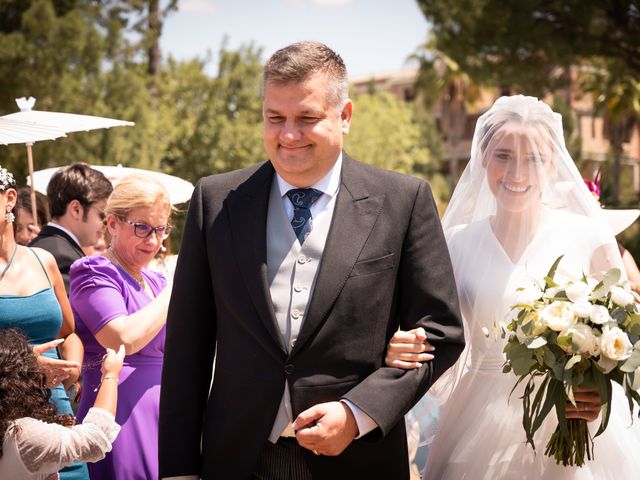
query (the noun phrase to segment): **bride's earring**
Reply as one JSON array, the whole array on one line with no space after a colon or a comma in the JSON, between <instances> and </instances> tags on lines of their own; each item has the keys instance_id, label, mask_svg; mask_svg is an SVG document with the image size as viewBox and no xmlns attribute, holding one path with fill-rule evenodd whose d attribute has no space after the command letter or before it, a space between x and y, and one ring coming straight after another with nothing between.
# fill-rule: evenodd
<instances>
[{"instance_id":1,"label":"bride's earring","mask_svg":"<svg viewBox=\"0 0 640 480\"><path fill-rule=\"evenodd\" d=\"M12 211L8 209L6 213L5 218L6 222L10 224L14 222L15 220L15 216L13 212Z\"/></svg>"}]
</instances>

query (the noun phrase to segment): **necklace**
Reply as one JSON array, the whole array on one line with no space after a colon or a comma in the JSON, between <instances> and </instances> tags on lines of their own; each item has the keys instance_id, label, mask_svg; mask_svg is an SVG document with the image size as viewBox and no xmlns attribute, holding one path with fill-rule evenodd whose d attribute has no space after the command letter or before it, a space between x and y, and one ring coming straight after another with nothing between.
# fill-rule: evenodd
<instances>
[{"instance_id":1,"label":"necklace","mask_svg":"<svg viewBox=\"0 0 640 480\"><path fill-rule=\"evenodd\" d=\"M0 281L3 279L6 272L9 268L10 267L15 256L17 251L17 243L15 244L14 250L11 256L8 261L5 265L0 273Z\"/></svg>"},{"instance_id":2,"label":"necklace","mask_svg":"<svg viewBox=\"0 0 640 480\"><path fill-rule=\"evenodd\" d=\"M110 248L109 248L106 253L107 258L113 263L118 266L127 273L127 275L134 280L140 289L144 290L145 282L144 278L141 273L138 278L126 268L119 260L115 252Z\"/></svg>"}]
</instances>

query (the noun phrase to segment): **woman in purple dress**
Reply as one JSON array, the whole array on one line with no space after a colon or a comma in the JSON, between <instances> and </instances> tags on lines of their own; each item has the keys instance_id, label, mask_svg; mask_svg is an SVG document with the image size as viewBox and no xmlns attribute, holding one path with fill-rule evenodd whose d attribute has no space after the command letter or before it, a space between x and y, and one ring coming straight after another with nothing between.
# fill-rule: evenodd
<instances>
[{"instance_id":1,"label":"woman in purple dress","mask_svg":"<svg viewBox=\"0 0 640 480\"><path fill-rule=\"evenodd\" d=\"M157 447L159 395L165 336L165 325L170 292L165 279L162 275L144 268L154 257L170 231L169 221L171 206L168 194L162 185L144 176L130 175L116 185L106 207L106 224L112 242L104 256L86 257L75 262L71 268L70 298L77 326L77 331L85 346L83 393L77 417L82 420L95 399L95 391L100 382L100 361L107 348L116 349L118 345L125 344L126 356L119 381L116 421L122 428L110 454L102 461L90 465L91 480L114 479L125 480L158 478Z\"/></svg>"}]
</instances>

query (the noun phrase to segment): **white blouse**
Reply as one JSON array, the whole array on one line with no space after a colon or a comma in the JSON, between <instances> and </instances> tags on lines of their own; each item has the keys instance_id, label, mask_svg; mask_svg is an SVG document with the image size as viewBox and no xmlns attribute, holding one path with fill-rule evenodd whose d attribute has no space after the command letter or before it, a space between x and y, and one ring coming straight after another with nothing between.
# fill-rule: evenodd
<instances>
[{"instance_id":1,"label":"white blouse","mask_svg":"<svg viewBox=\"0 0 640 480\"><path fill-rule=\"evenodd\" d=\"M120 430L112 414L102 408L90 408L82 424L69 427L45 422L29 417L20 418L10 424L4 436L3 445L3 454L0 460L0 479L27 480L49 480L58 478L58 470L76 461L94 462L102 459L112 449L112 444Z\"/></svg>"}]
</instances>

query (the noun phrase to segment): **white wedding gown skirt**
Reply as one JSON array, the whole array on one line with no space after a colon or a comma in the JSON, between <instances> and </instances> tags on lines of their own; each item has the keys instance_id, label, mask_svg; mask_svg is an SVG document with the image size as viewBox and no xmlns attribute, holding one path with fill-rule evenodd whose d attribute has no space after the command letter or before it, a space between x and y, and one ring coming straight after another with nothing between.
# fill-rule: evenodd
<instances>
[{"instance_id":1,"label":"white wedding gown skirt","mask_svg":"<svg viewBox=\"0 0 640 480\"><path fill-rule=\"evenodd\" d=\"M536 452L527 444L522 422L522 385L508 397L516 381L516 375L502 373L504 358L502 351L505 340L496 335L495 322L505 319L511 305L515 304L516 289L544 276L557 257L565 253L556 278L577 276L589 270L589 258L598 241L591 226L576 215L556 214L546 223L518 261L510 259L495 238L487 221L468 225L448 238L465 323L468 348L458 366L461 375L453 391L443 404L435 438L429 448L424 478L428 480L537 479L623 480L640 479L640 421L637 417L632 427L628 405L620 387L614 385L613 407L607 431L595 439L594 452L596 458L580 468L556 465L555 460L544 455L545 446L557 424L555 413L551 412L535 436ZM482 331L483 326L493 332L488 339ZM599 424L597 420L589 426L594 434ZM584 238L594 238L592 245L586 243Z\"/></svg>"}]
</instances>

